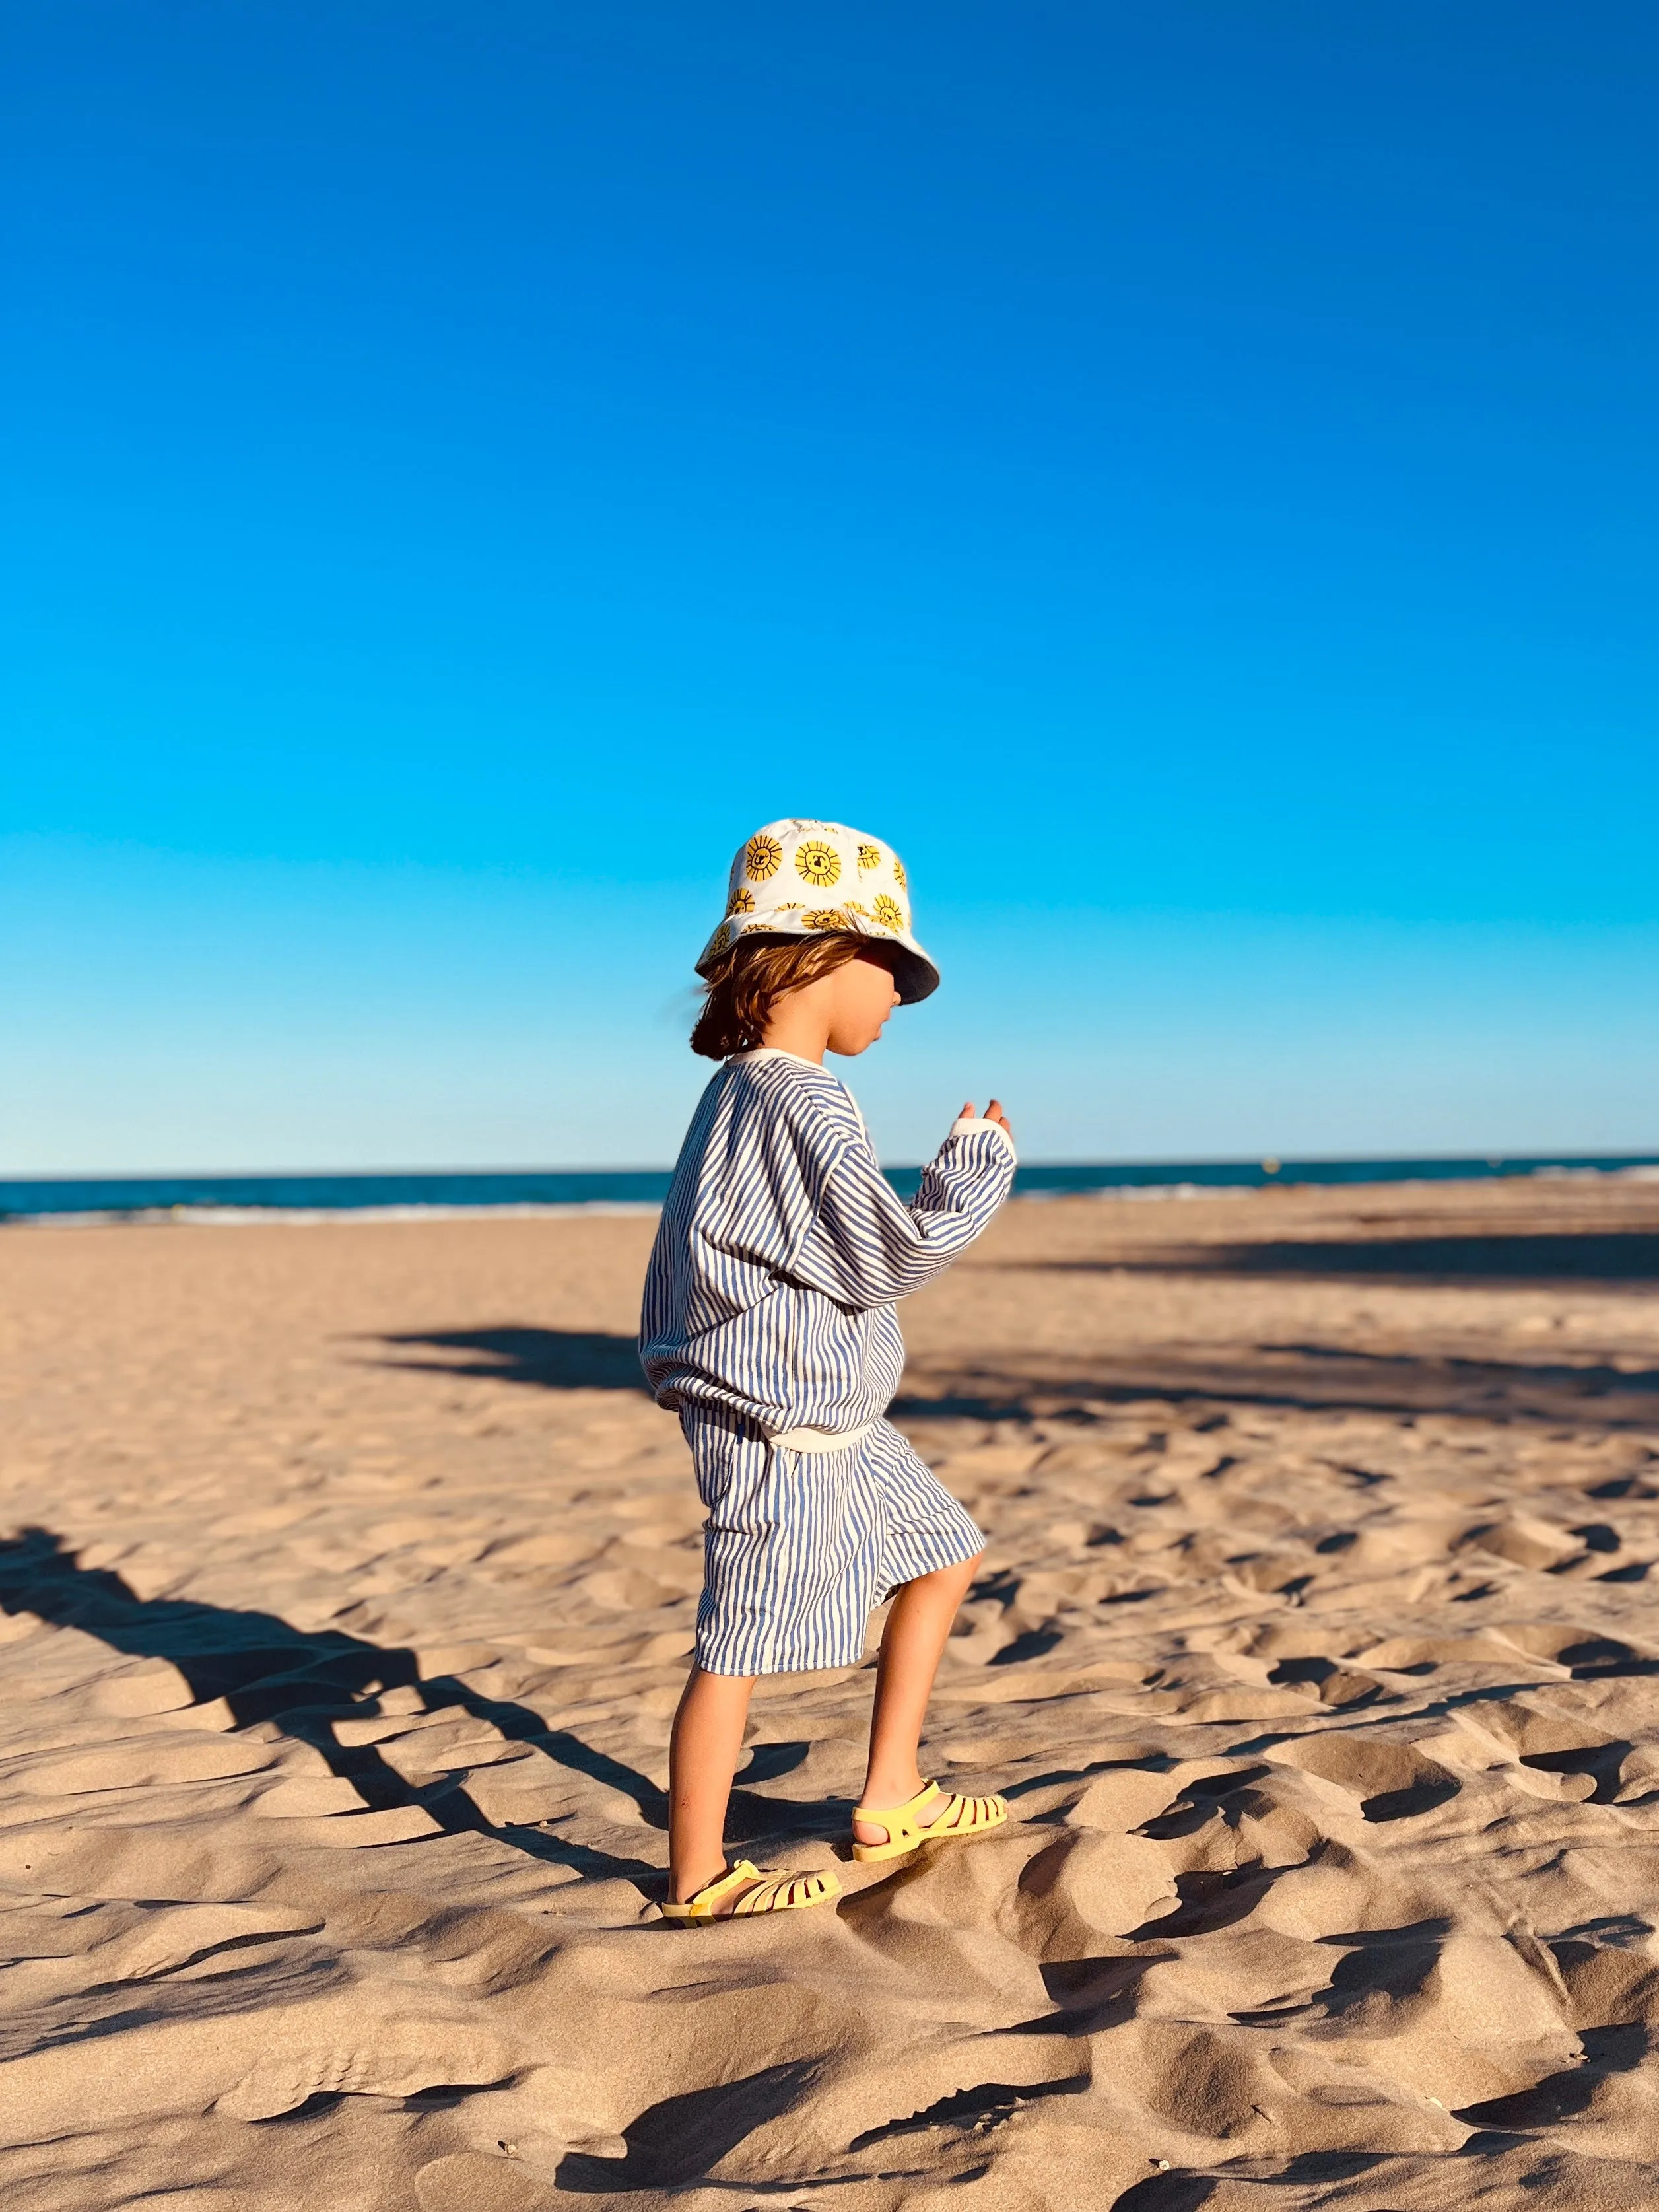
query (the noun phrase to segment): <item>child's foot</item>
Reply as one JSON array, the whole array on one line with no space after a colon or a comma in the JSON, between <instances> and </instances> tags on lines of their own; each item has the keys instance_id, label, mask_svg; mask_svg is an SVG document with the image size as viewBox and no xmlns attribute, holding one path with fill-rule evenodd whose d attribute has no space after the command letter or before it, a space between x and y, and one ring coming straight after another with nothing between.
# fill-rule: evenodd
<instances>
[{"instance_id":1,"label":"child's foot","mask_svg":"<svg viewBox=\"0 0 1659 2212\"><path fill-rule=\"evenodd\" d=\"M914 1792L886 1810L913 1812L915 1826L929 1829L951 1801L932 1784L918 1781ZM867 1809L862 1803L854 1810L853 1833L855 1843L876 1846L891 1839L882 1809Z\"/></svg>"},{"instance_id":2,"label":"child's foot","mask_svg":"<svg viewBox=\"0 0 1659 2212\"><path fill-rule=\"evenodd\" d=\"M832 1870L792 1874L772 1869L760 1869L741 1859L682 1902L669 1901L662 1908L665 1917L676 1923L708 1923L719 1919L810 1908L840 1895L840 1883Z\"/></svg>"},{"instance_id":3,"label":"child's foot","mask_svg":"<svg viewBox=\"0 0 1659 2212\"><path fill-rule=\"evenodd\" d=\"M1006 1801L1000 1796L963 1796L943 1793L935 1782L927 1782L903 1803L885 1808L859 1806L854 1814L854 1858L865 1864L902 1856L930 1841L973 1839L1005 1825L1008 1816Z\"/></svg>"}]
</instances>

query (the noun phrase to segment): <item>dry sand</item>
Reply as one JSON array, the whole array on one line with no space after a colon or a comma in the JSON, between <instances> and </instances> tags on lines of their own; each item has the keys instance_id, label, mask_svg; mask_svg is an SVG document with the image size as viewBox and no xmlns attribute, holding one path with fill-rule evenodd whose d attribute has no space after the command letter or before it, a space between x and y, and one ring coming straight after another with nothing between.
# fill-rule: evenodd
<instances>
[{"instance_id":1,"label":"dry sand","mask_svg":"<svg viewBox=\"0 0 1659 2212\"><path fill-rule=\"evenodd\" d=\"M1659 2200L1659 1187L1536 1183L1013 1206L969 1262L908 1309L913 1366L897 1417L994 1536L940 1678L929 1758L948 1783L1010 1792L1018 1825L894 1871L846 1868L841 1909L688 1935L658 1921L666 1724L682 1678L699 1577L698 1512L678 1429L639 1393L630 1338L649 1222L617 1219L0 1231L5 1547L0 1553L4 1935L0 2197L9 2211L528 2212L596 2197L679 2212L1011 2212L1115 2205L1139 2212L1649 2208ZM869 1686L862 1669L764 1684L734 1820L752 1856L829 1863L845 1833Z\"/></svg>"}]
</instances>

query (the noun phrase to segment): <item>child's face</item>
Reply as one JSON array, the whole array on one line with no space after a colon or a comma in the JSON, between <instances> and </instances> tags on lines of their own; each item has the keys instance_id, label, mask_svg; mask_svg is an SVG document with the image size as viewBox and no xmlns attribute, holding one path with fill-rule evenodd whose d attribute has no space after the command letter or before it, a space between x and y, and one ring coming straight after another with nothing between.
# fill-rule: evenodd
<instances>
[{"instance_id":1,"label":"child's face","mask_svg":"<svg viewBox=\"0 0 1659 2212\"><path fill-rule=\"evenodd\" d=\"M838 1055L854 1056L862 1053L879 1039L886 1020L899 1002L891 955L879 946L859 953L854 958L811 988L825 993L829 1018L827 1048Z\"/></svg>"}]
</instances>

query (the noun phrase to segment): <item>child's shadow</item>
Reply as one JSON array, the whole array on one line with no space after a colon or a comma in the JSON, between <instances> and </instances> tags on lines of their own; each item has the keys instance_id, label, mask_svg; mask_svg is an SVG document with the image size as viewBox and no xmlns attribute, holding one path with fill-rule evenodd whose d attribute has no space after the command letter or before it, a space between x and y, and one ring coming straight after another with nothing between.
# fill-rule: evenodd
<instances>
[{"instance_id":1,"label":"child's shadow","mask_svg":"<svg viewBox=\"0 0 1659 2212\"><path fill-rule=\"evenodd\" d=\"M126 1655L165 1658L179 1668L198 1703L223 1697L238 1727L274 1720L289 1734L313 1746L372 1809L419 1804L445 1832L492 1834L532 1856L570 1867L586 1877L620 1877L656 1892L663 1880L659 1869L642 1860L618 1856L528 1827L493 1828L452 1776L420 1787L404 1781L373 1746L347 1747L337 1742L331 1723L363 1710L356 1699L369 1691L414 1686L429 1711L459 1707L514 1741L532 1743L556 1762L630 1796L650 1826L666 1827L667 1797L649 1778L544 1721L528 1707L480 1695L452 1674L421 1680L416 1653L405 1648L382 1648L337 1631L303 1632L271 1613L232 1610L187 1600L142 1600L116 1572L82 1567L58 1534L32 1528L0 1548L0 1610L81 1630Z\"/></svg>"}]
</instances>

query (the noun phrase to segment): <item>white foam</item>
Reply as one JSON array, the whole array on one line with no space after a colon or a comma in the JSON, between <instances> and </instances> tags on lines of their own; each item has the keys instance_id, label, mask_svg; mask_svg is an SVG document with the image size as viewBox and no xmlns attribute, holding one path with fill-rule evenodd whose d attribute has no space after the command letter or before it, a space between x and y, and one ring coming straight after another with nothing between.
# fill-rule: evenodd
<instances>
[{"instance_id":1,"label":"white foam","mask_svg":"<svg viewBox=\"0 0 1659 2212\"><path fill-rule=\"evenodd\" d=\"M1185 1182L1171 1184L1101 1186L1088 1194L1102 1200L1132 1201L1181 1200L1210 1199L1240 1199L1253 1196L1258 1187L1246 1184L1200 1184Z\"/></svg>"},{"instance_id":2,"label":"white foam","mask_svg":"<svg viewBox=\"0 0 1659 2212\"><path fill-rule=\"evenodd\" d=\"M1066 1188L1042 1188L1015 1192L1015 1202L1027 1204L1074 1199L1110 1201L1146 1201L1217 1198L1243 1198L1253 1195L1257 1187L1245 1184L1204 1184L1181 1182L1170 1184L1102 1184Z\"/></svg>"}]
</instances>

